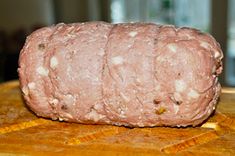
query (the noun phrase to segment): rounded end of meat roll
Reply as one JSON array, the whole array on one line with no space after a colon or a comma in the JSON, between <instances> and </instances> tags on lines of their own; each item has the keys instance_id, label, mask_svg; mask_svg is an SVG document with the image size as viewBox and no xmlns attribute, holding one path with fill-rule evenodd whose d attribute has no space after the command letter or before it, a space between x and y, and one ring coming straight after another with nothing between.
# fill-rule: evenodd
<instances>
[{"instance_id":1,"label":"rounded end of meat roll","mask_svg":"<svg viewBox=\"0 0 235 156\"><path fill-rule=\"evenodd\" d=\"M182 28L176 29L175 27L166 27L162 27L160 33L160 39L158 42L158 54L155 60L155 77L159 86L159 95L157 92L156 99L158 101L157 108L157 114L159 114L160 122L161 120L163 125L183 127L192 125L193 126L199 125L209 117L215 109L218 99L221 87L218 81L218 76L222 70L222 64L221 59L223 58L223 54L218 43L216 42L214 38L197 30L188 28ZM171 36L165 35L168 31L172 31Z\"/></svg>"},{"instance_id":2,"label":"rounded end of meat roll","mask_svg":"<svg viewBox=\"0 0 235 156\"><path fill-rule=\"evenodd\" d=\"M20 53L19 59L19 63L18 72L22 94L28 107L35 113L39 116L45 117L49 117L55 119L56 119L55 115L54 115L53 111L48 103L47 94L52 91L52 87L48 75L48 70L45 66L44 62L44 58L47 54L45 50L48 38L53 31L53 27L44 27L34 32L29 36L27 37L26 42L23 48Z\"/></svg>"}]
</instances>

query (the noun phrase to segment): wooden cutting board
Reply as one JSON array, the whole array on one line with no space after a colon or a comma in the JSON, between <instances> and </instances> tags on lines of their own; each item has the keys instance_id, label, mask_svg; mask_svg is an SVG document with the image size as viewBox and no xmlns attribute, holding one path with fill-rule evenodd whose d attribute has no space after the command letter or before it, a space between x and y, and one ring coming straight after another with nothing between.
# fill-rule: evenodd
<instances>
[{"instance_id":1,"label":"wooden cutting board","mask_svg":"<svg viewBox=\"0 0 235 156\"><path fill-rule=\"evenodd\" d=\"M133 128L133 129L121 127L104 125L86 125L71 123L53 121L37 117L26 108L22 100L18 81L12 81L0 85L0 155L77 155L82 154L83 156L90 155L106 155L110 156L117 155L176 155L180 156L191 155L226 155L235 156L235 89L229 88L224 88L221 97L216 113L205 123L202 126L194 128L190 127L186 128L168 128L164 127L146 128Z\"/></svg>"}]
</instances>

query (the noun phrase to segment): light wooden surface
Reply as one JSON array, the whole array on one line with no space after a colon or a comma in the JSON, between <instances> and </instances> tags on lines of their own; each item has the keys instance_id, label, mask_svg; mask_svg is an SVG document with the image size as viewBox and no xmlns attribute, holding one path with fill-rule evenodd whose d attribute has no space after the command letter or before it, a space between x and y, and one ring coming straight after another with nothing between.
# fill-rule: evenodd
<instances>
[{"instance_id":1,"label":"light wooden surface","mask_svg":"<svg viewBox=\"0 0 235 156\"><path fill-rule=\"evenodd\" d=\"M231 88L224 88L216 113L205 123L201 127L175 128L158 127L152 128L128 128L104 125L86 125L53 121L39 118L27 109L22 101L18 81L12 81L0 85L0 155L84 155L105 155L109 156L118 155L176 155L180 156L193 155L224 155L235 156L235 89Z\"/></svg>"}]
</instances>

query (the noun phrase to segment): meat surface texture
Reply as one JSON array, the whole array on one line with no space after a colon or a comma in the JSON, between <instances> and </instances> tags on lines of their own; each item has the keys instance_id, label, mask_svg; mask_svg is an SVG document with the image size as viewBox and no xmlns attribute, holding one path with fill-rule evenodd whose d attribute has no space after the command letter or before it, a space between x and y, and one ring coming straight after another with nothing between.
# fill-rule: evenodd
<instances>
[{"instance_id":1,"label":"meat surface texture","mask_svg":"<svg viewBox=\"0 0 235 156\"><path fill-rule=\"evenodd\" d=\"M26 103L33 112L40 116L56 120L92 124L104 124L121 125L133 127L172 126L196 126L206 120L212 113L215 109L221 89L218 79L218 75L222 72L222 64L221 60L223 55L219 45L212 36L201 32L195 29L183 27L179 28L169 25L158 25L150 23L133 23L111 24L103 22L86 22L88 23L58 24L54 26L41 28L28 36L25 44L20 54L18 70L22 92Z\"/></svg>"}]
</instances>

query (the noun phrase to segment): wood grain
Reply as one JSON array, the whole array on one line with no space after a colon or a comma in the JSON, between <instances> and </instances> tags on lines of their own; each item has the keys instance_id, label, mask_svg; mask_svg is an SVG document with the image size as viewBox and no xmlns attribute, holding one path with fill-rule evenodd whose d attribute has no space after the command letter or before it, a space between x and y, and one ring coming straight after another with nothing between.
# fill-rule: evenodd
<instances>
[{"instance_id":1,"label":"wood grain","mask_svg":"<svg viewBox=\"0 0 235 156\"><path fill-rule=\"evenodd\" d=\"M87 155L171 155L219 155L235 155L235 88L223 88L222 94L215 114L206 122L201 127L173 128L166 127L144 128L129 128L106 125L87 125L54 121L36 117L32 112L27 109L22 99L18 81L12 81L0 85L0 155Z\"/></svg>"}]
</instances>

